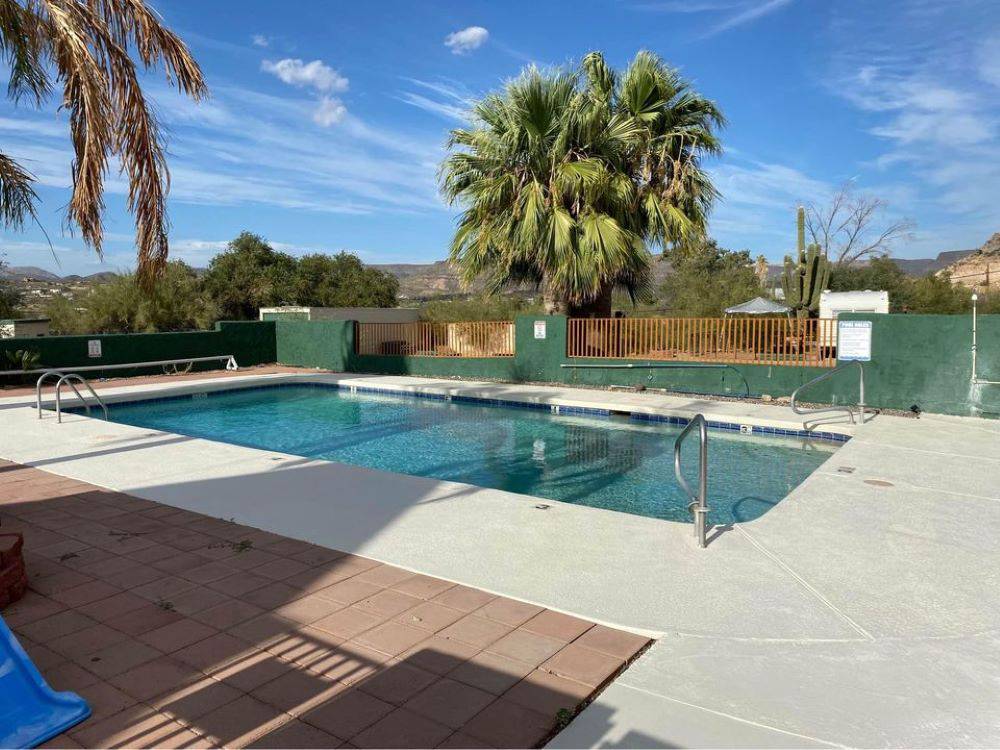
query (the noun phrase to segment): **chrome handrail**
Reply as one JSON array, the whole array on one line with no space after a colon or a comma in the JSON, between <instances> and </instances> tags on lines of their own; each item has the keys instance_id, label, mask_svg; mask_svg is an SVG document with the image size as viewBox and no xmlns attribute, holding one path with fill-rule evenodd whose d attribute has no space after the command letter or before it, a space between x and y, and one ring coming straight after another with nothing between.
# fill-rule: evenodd
<instances>
[{"instance_id":1,"label":"chrome handrail","mask_svg":"<svg viewBox=\"0 0 1000 750\"><path fill-rule=\"evenodd\" d=\"M707 505L707 471L708 457L707 453L708 439L707 423L703 415L699 413L691 420L677 438L674 447L674 471L678 482L691 501L687 507L694 517L695 535L701 548L706 547L706 522L709 509ZM683 441L697 425L699 432L699 486L697 494L692 490L683 476L681 469L681 449Z\"/></svg>"},{"instance_id":2,"label":"chrome handrail","mask_svg":"<svg viewBox=\"0 0 1000 750\"><path fill-rule=\"evenodd\" d=\"M97 394L87 380L78 374L74 373L68 373L59 378L55 387L55 399L57 422L61 424L61 388L64 383L69 386L77 397L83 404L89 417L90 412L90 406L73 383L73 380L76 380L86 387L96 402L103 408L105 422L109 417L107 407L103 401Z\"/></svg>"},{"instance_id":3,"label":"chrome handrail","mask_svg":"<svg viewBox=\"0 0 1000 750\"><path fill-rule=\"evenodd\" d=\"M38 418L42 419L41 398L42 386L45 379L51 376L61 376L69 372L73 373L122 369L132 369L175 364L226 360L225 370L234 371L240 369L233 354L211 356L133 363L98 365L57 368L42 368L24 371L1 371L0 376L12 374L28 374L41 373L36 384L36 408L38 412Z\"/></svg>"},{"instance_id":4,"label":"chrome handrail","mask_svg":"<svg viewBox=\"0 0 1000 750\"><path fill-rule=\"evenodd\" d=\"M833 405L814 409L803 409L798 406L797 401L800 392L809 387L853 366L857 366L859 371L859 400L857 404L861 421L864 425L866 412L864 381L864 369L861 361L854 360L841 365L834 369L823 373L795 389L791 396L790 405L793 412L801 416L833 412L846 412L850 418L852 424L856 424L854 407ZM807 428L807 420L803 420L803 426Z\"/></svg>"},{"instance_id":5,"label":"chrome handrail","mask_svg":"<svg viewBox=\"0 0 1000 750\"><path fill-rule=\"evenodd\" d=\"M41 396L43 382L50 376L57 377L63 376L65 374L60 370L51 369L43 372L36 382L36 408L38 419L42 419Z\"/></svg>"}]
</instances>

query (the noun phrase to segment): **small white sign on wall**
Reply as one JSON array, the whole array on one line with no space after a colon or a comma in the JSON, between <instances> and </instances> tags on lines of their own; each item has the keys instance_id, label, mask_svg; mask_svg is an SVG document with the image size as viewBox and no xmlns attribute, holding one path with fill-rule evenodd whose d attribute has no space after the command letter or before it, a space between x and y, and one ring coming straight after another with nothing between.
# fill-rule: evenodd
<instances>
[{"instance_id":1,"label":"small white sign on wall","mask_svg":"<svg viewBox=\"0 0 1000 750\"><path fill-rule=\"evenodd\" d=\"M870 361L872 344L872 321L840 320L838 324L837 357L839 361Z\"/></svg>"},{"instance_id":2,"label":"small white sign on wall","mask_svg":"<svg viewBox=\"0 0 1000 750\"><path fill-rule=\"evenodd\" d=\"M542 321L536 320L534 323L534 339L546 339L546 321Z\"/></svg>"},{"instance_id":3,"label":"small white sign on wall","mask_svg":"<svg viewBox=\"0 0 1000 750\"><path fill-rule=\"evenodd\" d=\"M88 340L88 357L93 358L98 358L102 357L102 344L101 340Z\"/></svg>"}]
</instances>

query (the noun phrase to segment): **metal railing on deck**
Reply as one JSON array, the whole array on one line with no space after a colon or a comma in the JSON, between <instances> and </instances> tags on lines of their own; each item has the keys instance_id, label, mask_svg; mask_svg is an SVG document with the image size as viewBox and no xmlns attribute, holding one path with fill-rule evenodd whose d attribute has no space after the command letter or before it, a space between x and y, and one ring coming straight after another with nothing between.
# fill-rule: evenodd
<instances>
[{"instance_id":1,"label":"metal railing on deck","mask_svg":"<svg viewBox=\"0 0 1000 750\"><path fill-rule=\"evenodd\" d=\"M674 470L676 479L689 500L688 510L693 516L695 536L701 549L706 546L706 523L709 509L707 505L708 440L707 423L703 414L699 413L692 418L676 439L674 447ZM697 428L699 436L698 491L694 491L684 478L681 466L681 451L684 439Z\"/></svg>"},{"instance_id":2,"label":"metal railing on deck","mask_svg":"<svg viewBox=\"0 0 1000 750\"><path fill-rule=\"evenodd\" d=\"M355 350L358 355L414 356L423 357L514 357L515 345L514 323L509 321L475 321L465 322L356 323Z\"/></svg>"},{"instance_id":3,"label":"metal railing on deck","mask_svg":"<svg viewBox=\"0 0 1000 750\"><path fill-rule=\"evenodd\" d=\"M583 318L568 320L567 356L618 359L674 360L773 365L832 367L836 362L836 319L800 319L784 317L749 317L745 318Z\"/></svg>"}]
</instances>

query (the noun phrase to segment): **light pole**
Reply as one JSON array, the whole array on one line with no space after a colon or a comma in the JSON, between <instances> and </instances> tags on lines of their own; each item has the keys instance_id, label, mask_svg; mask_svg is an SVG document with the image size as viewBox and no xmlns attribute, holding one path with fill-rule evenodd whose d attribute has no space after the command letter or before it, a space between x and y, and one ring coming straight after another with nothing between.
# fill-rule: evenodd
<instances>
[{"instance_id":1,"label":"light pole","mask_svg":"<svg viewBox=\"0 0 1000 750\"><path fill-rule=\"evenodd\" d=\"M972 308L972 345L971 349L972 355L972 370L971 379L973 383L977 383L977 306L978 296L974 291L971 296Z\"/></svg>"},{"instance_id":2,"label":"light pole","mask_svg":"<svg viewBox=\"0 0 1000 750\"><path fill-rule=\"evenodd\" d=\"M972 368L971 381L973 384L986 385L1000 385L1000 381L981 379L977 377L977 306L978 296L975 292L971 295L972 309Z\"/></svg>"}]
</instances>

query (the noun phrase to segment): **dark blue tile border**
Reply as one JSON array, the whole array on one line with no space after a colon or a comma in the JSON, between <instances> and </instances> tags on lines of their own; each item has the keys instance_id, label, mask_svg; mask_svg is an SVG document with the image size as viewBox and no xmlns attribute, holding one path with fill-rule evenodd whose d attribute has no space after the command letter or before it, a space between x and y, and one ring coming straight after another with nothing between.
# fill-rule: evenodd
<instances>
[{"instance_id":1,"label":"dark blue tile border","mask_svg":"<svg viewBox=\"0 0 1000 750\"><path fill-rule=\"evenodd\" d=\"M310 381L289 382L230 387L177 395L112 402L108 404L109 412L119 405L143 403L159 403L182 400L193 400L233 391L247 392L269 390L279 388L321 388L379 395L388 395L476 405L480 406L542 410L564 416L609 417L618 410L560 405L459 395L436 394L358 385L347 383L329 383ZM829 432L790 429L753 425L749 434L806 438L846 444L850 436ZM681 426L687 425L690 420L683 417L633 412L628 412L628 418L638 421L665 423ZM742 432L743 426L738 423L723 422L711 420L706 422L710 429ZM78 413L85 409L75 407L64 411Z\"/></svg>"}]
</instances>

